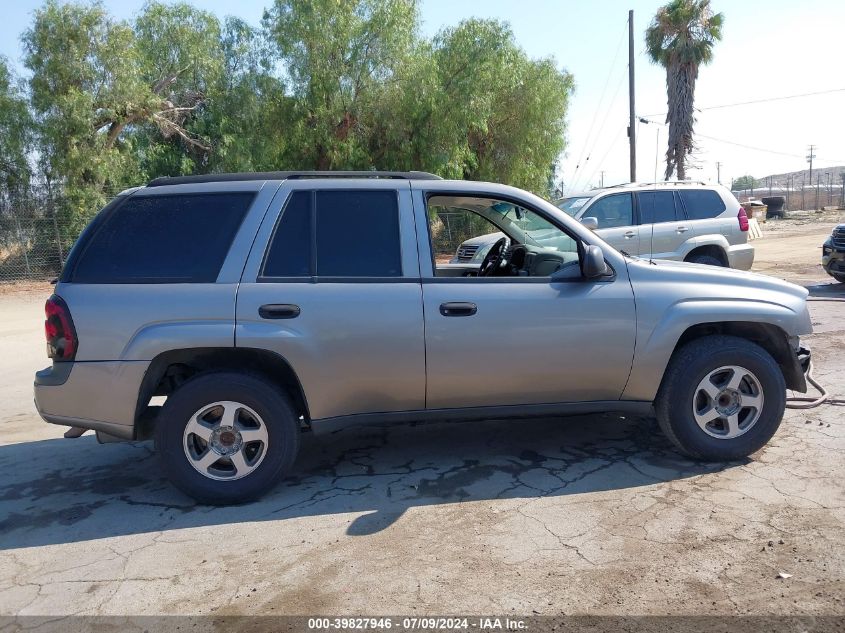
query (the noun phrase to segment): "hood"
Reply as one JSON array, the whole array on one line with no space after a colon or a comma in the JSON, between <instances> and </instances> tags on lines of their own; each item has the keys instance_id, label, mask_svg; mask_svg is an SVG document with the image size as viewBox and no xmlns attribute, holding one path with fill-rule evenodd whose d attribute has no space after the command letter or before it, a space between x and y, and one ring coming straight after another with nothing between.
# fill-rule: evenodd
<instances>
[{"instance_id":1,"label":"hood","mask_svg":"<svg viewBox=\"0 0 845 633\"><path fill-rule=\"evenodd\" d=\"M498 232L496 233L487 234L468 239L462 242L461 245L481 245L492 244L496 242L499 238L505 237L504 233Z\"/></svg>"},{"instance_id":2,"label":"hood","mask_svg":"<svg viewBox=\"0 0 845 633\"><path fill-rule=\"evenodd\" d=\"M677 283L686 286L691 296L700 296L704 294L711 296L732 297L739 297L763 300L772 299L764 296L770 293L783 293L794 299L804 301L810 292L804 287L770 276L727 268L667 260L653 260L652 264L646 260L634 259L627 262L633 280L638 278L671 283Z\"/></svg>"}]
</instances>

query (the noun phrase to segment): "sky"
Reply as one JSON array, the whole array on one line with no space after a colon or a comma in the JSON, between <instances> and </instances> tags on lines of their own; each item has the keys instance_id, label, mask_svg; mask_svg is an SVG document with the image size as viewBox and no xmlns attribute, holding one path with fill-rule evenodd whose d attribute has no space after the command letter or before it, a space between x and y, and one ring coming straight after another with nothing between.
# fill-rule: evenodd
<instances>
[{"instance_id":1,"label":"sky","mask_svg":"<svg viewBox=\"0 0 845 633\"><path fill-rule=\"evenodd\" d=\"M716 45L713 62L701 69L696 89L697 122L695 126L697 149L690 178L729 184L731 179L748 173L758 177L807 168L808 145L815 144L814 169L823 174L826 166L845 165L845 75L842 71L845 3L840 0L712 0L713 9L725 13L723 40ZM662 2L655 0L484 0L421 0L422 34L431 35L468 17L492 18L509 22L521 47L533 58L553 57L558 65L574 75L576 89L568 114L567 144L559 173L570 191L629 181L627 75L627 10L634 9L636 114L655 123L637 123L637 175L640 182L661 178L668 129L663 124L666 108L665 70L650 63L645 53L644 30ZM20 34L27 28L41 2L33 0L0 0L0 52L21 68ZM223 16L233 14L257 25L271 0L194 0L193 4ZM130 19L143 7L143 0L104 0L103 4L117 18ZM731 105L749 101L759 102L745 105Z\"/></svg>"}]
</instances>

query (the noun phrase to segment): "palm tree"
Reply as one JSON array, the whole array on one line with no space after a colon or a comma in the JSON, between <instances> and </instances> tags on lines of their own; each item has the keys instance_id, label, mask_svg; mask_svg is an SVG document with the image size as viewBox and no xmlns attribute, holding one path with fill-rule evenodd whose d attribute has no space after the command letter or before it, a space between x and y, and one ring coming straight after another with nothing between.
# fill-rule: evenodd
<instances>
[{"instance_id":1,"label":"palm tree","mask_svg":"<svg viewBox=\"0 0 845 633\"><path fill-rule=\"evenodd\" d=\"M660 8L646 31L646 42L647 52L653 63L658 63L666 69L667 80L668 112L665 120L669 125L669 136L665 177L667 181L676 170L678 179L683 180L686 174L686 160L694 149L693 136L694 115L693 110L695 85L700 65L709 63L712 59L714 43L722 38L723 13L713 13L709 0L671 0L668 4Z\"/></svg>"}]
</instances>

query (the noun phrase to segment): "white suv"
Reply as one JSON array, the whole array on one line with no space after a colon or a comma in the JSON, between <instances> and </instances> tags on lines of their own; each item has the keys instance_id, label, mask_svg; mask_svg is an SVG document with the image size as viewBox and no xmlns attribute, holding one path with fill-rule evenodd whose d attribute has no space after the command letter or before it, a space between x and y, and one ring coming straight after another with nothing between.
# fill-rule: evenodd
<instances>
[{"instance_id":1,"label":"white suv","mask_svg":"<svg viewBox=\"0 0 845 633\"><path fill-rule=\"evenodd\" d=\"M754 260L754 248L748 242L748 219L745 211L730 191L722 186L684 181L628 184L575 194L555 202L556 206L596 232L603 240L627 254L648 258L683 261L749 270ZM499 232L474 236L462 242L449 263L455 266L465 267L470 275L473 267L482 260L491 246L502 236Z\"/></svg>"}]
</instances>

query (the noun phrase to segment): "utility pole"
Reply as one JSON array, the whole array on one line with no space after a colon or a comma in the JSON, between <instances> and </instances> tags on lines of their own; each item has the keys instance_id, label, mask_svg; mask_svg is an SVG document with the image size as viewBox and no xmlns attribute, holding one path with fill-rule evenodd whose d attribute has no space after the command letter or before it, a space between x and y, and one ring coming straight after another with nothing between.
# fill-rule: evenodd
<instances>
[{"instance_id":1,"label":"utility pole","mask_svg":"<svg viewBox=\"0 0 845 633\"><path fill-rule=\"evenodd\" d=\"M629 10L628 28L629 32L629 121L628 131L630 154L630 182L636 182L636 126L635 103L635 95L634 86L635 82L634 59L634 45L633 10Z\"/></svg>"},{"instance_id":2,"label":"utility pole","mask_svg":"<svg viewBox=\"0 0 845 633\"><path fill-rule=\"evenodd\" d=\"M840 175L842 182L841 199L841 203L840 206L844 208L845 208L845 172L840 173Z\"/></svg>"},{"instance_id":3,"label":"utility pole","mask_svg":"<svg viewBox=\"0 0 845 633\"><path fill-rule=\"evenodd\" d=\"M815 203L815 209L818 210L819 208L819 192L820 186L821 174L817 174L816 194ZM812 187L812 183L811 181L811 185Z\"/></svg>"},{"instance_id":4,"label":"utility pole","mask_svg":"<svg viewBox=\"0 0 845 633\"><path fill-rule=\"evenodd\" d=\"M717 174L717 183L721 185L720 172L721 162L716 162Z\"/></svg>"},{"instance_id":5,"label":"utility pole","mask_svg":"<svg viewBox=\"0 0 845 633\"><path fill-rule=\"evenodd\" d=\"M806 158L809 163L809 177L808 179L811 186L812 186L812 173L813 169L812 167L813 163L813 159L815 158L814 150L816 145L810 144L809 147L809 152Z\"/></svg>"},{"instance_id":6,"label":"utility pole","mask_svg":"<svg viewBox=\"0 0 845 633\"><path fill-rule=\"evenodd\" d=\"M824 173L827 177L827 205L831 205L831 174L828 172Z\"/></svg>"},{"instance_id":7,"label":"utility pole","mask_svg":"<svg viewBox=\"0 0 845 633\"><path fill-rule=\"evenodd\" d=\"M604 186L604 179L605 171L603 170L601 171L600 172L600 187L603 188Z\"/></svg>"}]
</instances>

